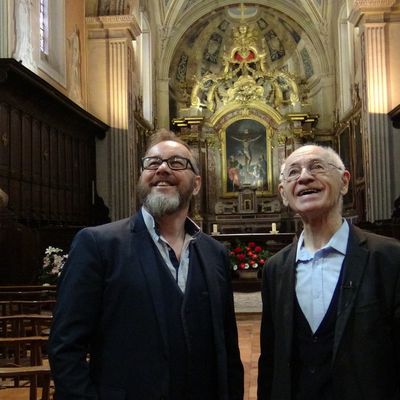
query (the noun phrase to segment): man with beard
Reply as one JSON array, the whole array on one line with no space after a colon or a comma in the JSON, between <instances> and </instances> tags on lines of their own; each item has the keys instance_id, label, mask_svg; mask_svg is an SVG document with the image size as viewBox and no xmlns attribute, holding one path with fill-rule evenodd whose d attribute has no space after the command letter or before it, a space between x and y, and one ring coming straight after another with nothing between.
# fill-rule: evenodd
<instances>
[{"instance_id":1,"label":"man with beard","mask_svg":"<svg viewBox=\"0 0 400 400\"><path fill-rule=\"evenodd\" d=\"M240 359L228 260L225 247L201 231L188 216L190 199L199 192L201 183L198 164L188 146L171 132L163 130L155 134L142 161L142 170L138 188L143 206L134 217L101 226L84 229L78 233L72 244L68 259L59 281L58 298L49 340L49 358L55 384L57 400L89 399L106 400L149 400L153 399L184 400L228 400L243 399L243 369Z\"/></svg>"}]
</instances>

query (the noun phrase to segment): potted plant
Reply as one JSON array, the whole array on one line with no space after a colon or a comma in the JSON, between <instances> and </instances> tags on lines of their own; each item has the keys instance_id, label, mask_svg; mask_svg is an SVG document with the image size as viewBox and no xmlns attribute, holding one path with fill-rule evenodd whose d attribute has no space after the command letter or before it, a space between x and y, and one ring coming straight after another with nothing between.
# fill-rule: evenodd
<instances>
[{"instance_id":1,"label":"potted plant","mask_svg":"<svg viewBox=\"0 0 400 400\"><path fill-rule=\"evenodd\" d=\"M270 252L266 249L265 245L259 244L253 241L243 242L238 240L235 244L227 243L229 250L229 256L230 258L232 271L240 276L240 278L257 278L267 260L270 256Z\"/></svg>"}]
</instances>

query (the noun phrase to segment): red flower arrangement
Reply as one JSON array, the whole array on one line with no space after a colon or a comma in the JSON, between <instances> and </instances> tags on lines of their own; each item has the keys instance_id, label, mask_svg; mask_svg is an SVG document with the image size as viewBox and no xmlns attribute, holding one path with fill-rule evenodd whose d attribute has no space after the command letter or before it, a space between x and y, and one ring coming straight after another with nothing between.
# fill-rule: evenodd
<instances>
[{"instance_id":1,"label":"red flower arrangement","mask_svg":"<svg viewBox=\"0 0 400 400\"><path fill-rule=\"evenodd\" d=\"M242 270L258 270L262 269L270 255L269 251L265 248L260 245L253 242L243 243L239 241L234 245L228 243L229 249L230 247L229 253L231 265L233 271Z\"/></svg>"}]
</instances>

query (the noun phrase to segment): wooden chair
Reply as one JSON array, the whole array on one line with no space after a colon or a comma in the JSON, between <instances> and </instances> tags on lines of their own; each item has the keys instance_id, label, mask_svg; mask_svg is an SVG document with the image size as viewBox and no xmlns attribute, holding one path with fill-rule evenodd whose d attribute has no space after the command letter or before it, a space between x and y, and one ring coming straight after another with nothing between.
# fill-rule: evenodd
<instances>
[{"instance_id":1,"label":"wooden chair","mask_svg":"<svg viewBox=\"0 0 400 400\"><path fill-rule=\"evenodd\" d=\"M11 365L16 366L21 366L24 361L21 357L21 348L23 348L24 357L27 363L32 366L39 365L43 365L42 352L42 347L48 342L48 336L26 336L24 337L12 337L0 338L0 347L5 355L9 354L9 357L4 357L0 363L0 365L7 366Z\"/></svg>"},{"instance_id":2,"label":"wooden chair","mask_svg":"<svg viewBox=\"0 0 400 400\"><path fill-rule=\"evenodd\" d=\"M57 300L53 299L45 299L43 300L0 300L0 316L12 315L19 314L39 314L44 313L51 314L55 304Z\"/></svg>"},{"instance_id":3,"label":"wooden chair","mask_svg":"<svg viewBox=\"0 0 400 400\"><path fill-rule=\"evenodd\" d=\"M0 390L0 398L2 393L8 393L13 396L24 390L27 391L26 384L29 384L29 396L30 400L36 400L39 385L42 389L42 400L48 399L49 395L51 376L48 360L43 358L42 349L48 340L48 336L10 336L8 337L0 337L0 352L2 356L0 360L0 372L1 386L5 387ZM26 316L16 321L20 322L25 320ZM29 330L35 333L35 325ZM11 316L15 321L15 316ZM19 332L23 334L25 330Z\"/></svg>"},{"instance_id":4,"label":"wooden chair","mask_svg":"<svg viewBox=\"0 0 400 400\"><path fill-rule=\"evenodd\" d=\"M49 329L52 319L52 314L35 314L24 314L4 315L0 316L0 337L13 337L36 336L41 335L44 331Z\"/></svg>"},{"instance_id":5,"label":"wooden chair","mask_svg":"<svg viewBox=\"0 0 400 400\"><path fill-rule=\"evenodd\" d=\"M0 378L3 379L20 381L22 378L26 378L30 380L29 393L29 400L38 400L37 393L38 395L38 378L41 377L41 383L42 387L41 400L50 400L50 384L51 374L49 366L42 365L40 366L7 367L0 367ZM5 394L10 394L10 398L16 397L17 393L27 389L20 387L9 387L0 389L0 397L2 392Z\"/></svg>"},{"instance_id":6,"label":"wooden chair","mask_svg":"<svg viewBox=\"0 0 400 400\"><path fill-rule=\"evenodd\" d=\"M33 291L17 290L0 290L0 300L10 300L14 301L19 300L47 300L56 298L56 291L52 289L46 289L42 288L42 290Z\"/></svg>"},{"instance_id":7,"label":"wooden chair","mask_svg":"<svg viewBox=\"0 0 400 400\"><path fill-rule=\"evenodd\" d=\"M55 288L47 286L0 286L0 398L4 395L11 399L17 398L26 399L29 391L29 400L37 400L38 396L43 400L49 400L51 376L49 365L43 351L48 339L49 328L52 320L52 309L55 303Z\"/></svg>"}]
</instances>

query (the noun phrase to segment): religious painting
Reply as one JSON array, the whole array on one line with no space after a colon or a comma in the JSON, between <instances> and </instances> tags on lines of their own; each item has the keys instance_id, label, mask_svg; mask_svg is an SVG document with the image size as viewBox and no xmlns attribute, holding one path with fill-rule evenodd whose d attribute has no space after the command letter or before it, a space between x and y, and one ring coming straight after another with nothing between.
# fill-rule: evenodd
<instances>
[{"instance_id":1,"label":"religious painting","mask_svg":"<svg viewBox=\"0 0 400 400\"><path fill-rule=\"evenodd\" d=\"M224 195L234 195L244 188L254 188L258 194L268 194L271 190L271 181L272 177L271 164L271 150L270 141L267 134L267 127L255 120L247 119L242 119L229 124L223 132L223 169L222 167L224 190Z\"/></svg>"}]
</instances>

